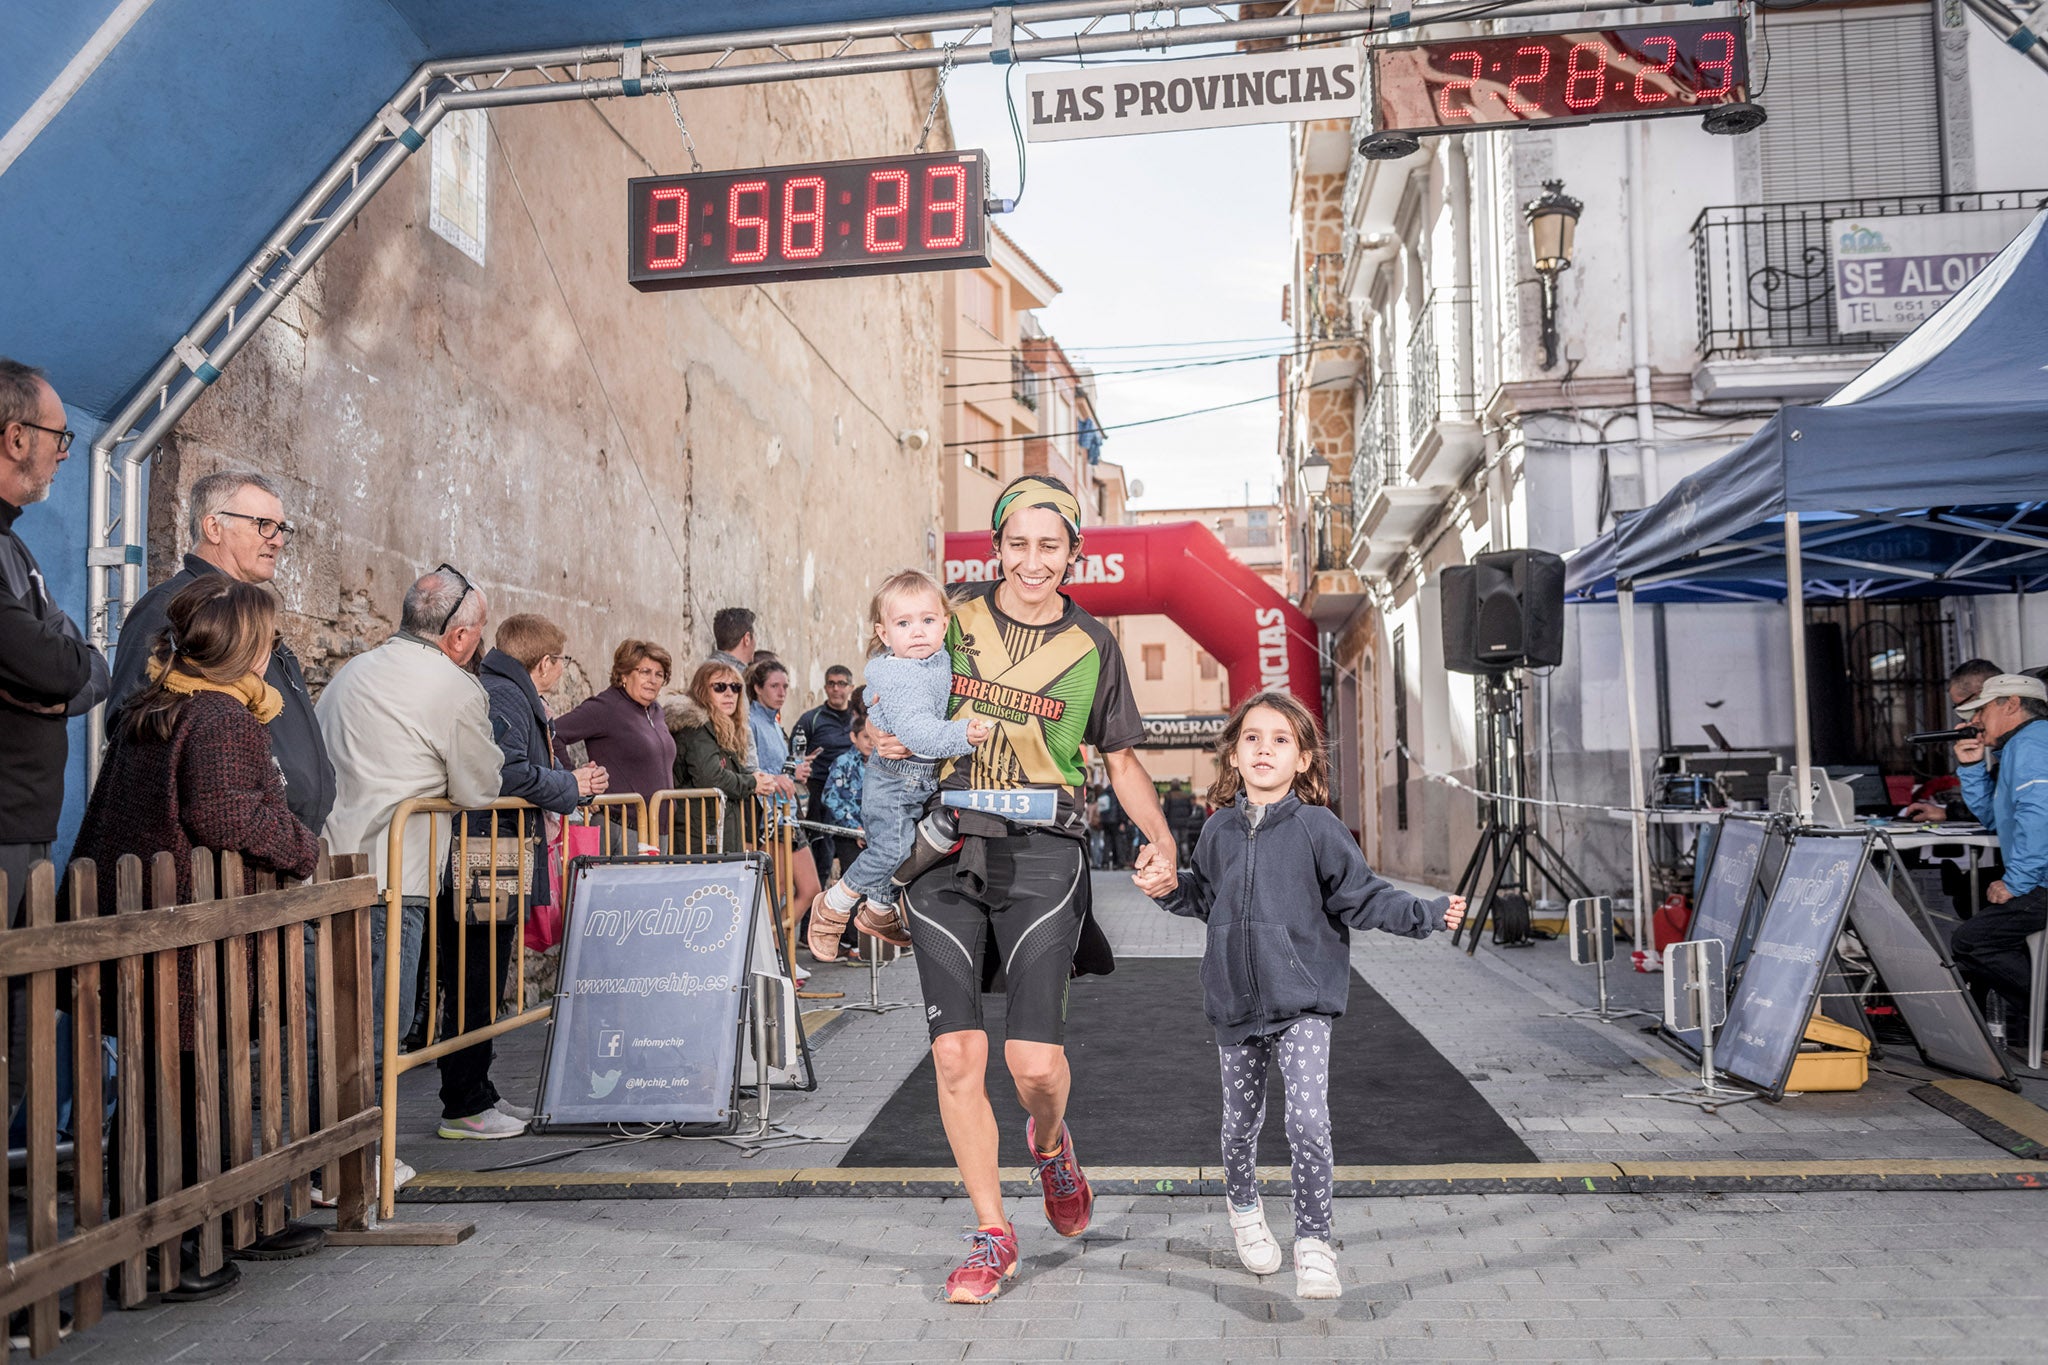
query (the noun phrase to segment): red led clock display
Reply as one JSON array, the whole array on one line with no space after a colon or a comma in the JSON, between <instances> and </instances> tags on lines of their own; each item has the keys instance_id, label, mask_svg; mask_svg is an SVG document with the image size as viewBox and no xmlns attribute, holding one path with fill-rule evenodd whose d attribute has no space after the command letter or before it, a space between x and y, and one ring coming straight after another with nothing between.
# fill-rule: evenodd
<instances>
[{"instance_id":1,"label":"red led clock display","mask_svg":"<svg viewBox=\"0 0 2048 1365\"><path fill-rule=\"evenodd\" d=\"M986 264L985 157L978 151L944 153L633 179L629 183L629 283L644 291L805 278L897 273Z\"/></svg>"},{"instance_id":2,"label":"red led clock display","mask_svg":"<svg viewBox=\"0 0 2048 1365\"><path fill-rule=\"evenodd\" d=\"M1371 50L1377 129L1444 132L1542 123L1557 124L1690 113L1746 98L1749 73L1742 24L1731 20L1710 20L1577 31L1518 34L1423 42Z\"/></svg>"}]
</instances>

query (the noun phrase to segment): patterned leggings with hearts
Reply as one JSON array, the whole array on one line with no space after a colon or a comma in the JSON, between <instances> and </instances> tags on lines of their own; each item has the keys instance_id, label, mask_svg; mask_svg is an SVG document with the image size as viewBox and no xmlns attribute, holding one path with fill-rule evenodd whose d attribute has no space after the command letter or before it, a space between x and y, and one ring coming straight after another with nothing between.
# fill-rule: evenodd
<instances>
[{"instance_id":1,"label":"patterned leggings with hearts","mask_svg":"<svg viewBox=\"0 0 2048 1365\"><path fill-rule=\"evenodd\" d=\"M1219 1046L1224 1104L1222 1147L1228 1193L1234 1207L1249 1208L1257 1202L1257 1143L1265 1120L1267 1079L1273 1061L1277 1058L1285 1092L1284 1130L1290 1150L1294 1221L1297 1238L1329 1239L1331 1233L1334 1162L1328 1095L1331 1022L1326 1016L1302 1016L1277 1033L1248 1038L1241 1044Z\"/></svg>"}]
</instances>

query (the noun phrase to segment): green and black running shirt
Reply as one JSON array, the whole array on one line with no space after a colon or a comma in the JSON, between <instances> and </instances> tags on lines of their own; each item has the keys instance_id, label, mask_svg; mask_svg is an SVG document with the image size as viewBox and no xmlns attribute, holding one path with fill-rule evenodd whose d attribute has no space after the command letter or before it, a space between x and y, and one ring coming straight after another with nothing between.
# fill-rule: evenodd
<instances>
[{"instance_id":1,"label":"green and black running shirt","mask_svg":"<svg viewBox=\"0 0 2048 1365\"><path fill-rule=\"evenodd\" d=\"M1106 627L1062 594L1064 609L1058 621L1042 626L1020 625L995 607L996 582L969 585L955 599L946 644L954 668L947 717L956 717L972 703L975 714L994 723L996 732L969 756L948 760L939 771L942 790L1058 789L1059 828L1071 832L1082 826L1081 789L1087 778L1081 747L1113 752L1136 747L1143 740L1143 724L1117 640Z\"/></svg>"}]
</instances>

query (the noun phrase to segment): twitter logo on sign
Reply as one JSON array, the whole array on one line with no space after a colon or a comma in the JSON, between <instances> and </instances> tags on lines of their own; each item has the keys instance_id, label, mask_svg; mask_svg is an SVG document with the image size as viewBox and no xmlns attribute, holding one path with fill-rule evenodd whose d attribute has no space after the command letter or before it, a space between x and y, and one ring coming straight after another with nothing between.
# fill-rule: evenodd
<instances>
[{"instance_id":1,"label":"twitter logo on sign","mask_svg":"<svg viewBox=\"0 0 2048 1365\"><path fill-rule=\"evenodd\" d=\"M605 1098L615 1089L622 1074L620 1068L604 1073L591 1072L591 1098Z\"/></svg>"}]
</instances>

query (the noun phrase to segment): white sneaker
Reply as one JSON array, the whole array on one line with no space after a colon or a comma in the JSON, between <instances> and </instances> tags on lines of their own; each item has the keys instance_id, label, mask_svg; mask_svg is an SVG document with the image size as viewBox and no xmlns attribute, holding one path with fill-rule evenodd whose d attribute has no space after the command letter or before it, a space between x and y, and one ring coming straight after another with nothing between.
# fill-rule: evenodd
<instances>
[{"instance_id":1,"label":"white sneaker","mask_svg":"<svg viewBox=\"0 0 2048 1365\"><path fill-rule=\"evenodd\" d=\"M528 1107L518 1105L502 1098L495 1103L494 1108L500 1113L508 1116L522 1123L530 1123L534 1116L534 1110Z\"/></svg>"},{"instance_id":2,"label":"white sneaker","mask_svg":"<svg viewBox=\"0 0 2048 1365\"><path fill-rule=\"evenodd\" d=\"M438 1129L438 1137L451 1140L501 1140L525 1135L526 1123L494 1108L469 1116L452 1119L443 1119Z\"/></svg>"},{"instance_id":3,"label":"white sneaker","mask_svg":"<svg viewBox=\"0 0 2048 1365\"><path fill-rule=\"evenodd\" d=\"M416 1176L417 1171L401 1159L394 1162L394 1188L399 1191ZM338 1207L338 1199L325 1193L320 1185L316 1183L310 1186L310 1201L313 1207L331 1209ZM372 1157L369 1168L369 1198L373 1201L377 1199L381 1165Z\"/></svg>"},{"instance_id":4,"label":"white sneaker","mask_svg":"<svg viewBox=\"0 0 2048 1365\"><path fill-rule=\"evenodd\" d=\"M1249 1211L1230 1207L1229 1217L1238 1255L1245 1268L1256 1275L1269 1275L1279 1271L1283 1262L1283 1254L1266 1221L1261 1200Z\"/></svg>"},{"instance_id":5,"label":"white sneaker","mask_svg":"<svg viewBox=\"0 0 2048 1365\"><path fill-rule=\"evenodd\" d=\"M1296 1289L1297 1297L1305 1299L1338 1299L1342 1294L1334 1250L1327 1241L1315 1238L1297 1238L1294 1250Z\"/></svg>"}]
</instances>

